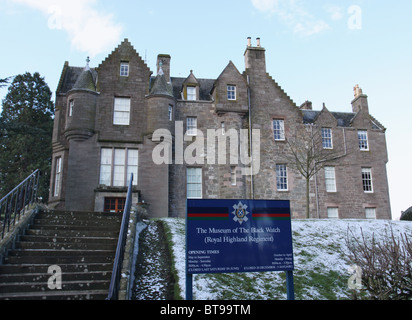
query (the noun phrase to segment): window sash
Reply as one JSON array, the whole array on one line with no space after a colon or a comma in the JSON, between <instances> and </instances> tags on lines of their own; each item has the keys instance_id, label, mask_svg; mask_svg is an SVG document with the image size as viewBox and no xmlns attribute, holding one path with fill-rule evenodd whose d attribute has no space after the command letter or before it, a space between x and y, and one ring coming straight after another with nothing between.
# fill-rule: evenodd
<instances>
[{"instance_id":1,"label":"window sash","mask_svg":"<svg viewBox=\"0 0 412 320\"><path fill-rule=\"evenodd\" d=\"M285 165L276 165L276 172L277 190L280 191L286 191L288 190L287 171L287 166Z\"/></svg>"},{"instance_id":2,"label":"window sash","mask_svg":"<svg viewBox=\"0 0 412 320\"><path fill-rule=\"evenodd\" d=\"M335 207L328 207L327 210L328 218L331 219L339 219L339 208Z\"/></svg>"},{"instance_id":3,"label":"window sash","mask_svg":"<svg viewBox=\"0 0 412 320\"><path fill-rule=\"evenodd\" d=\"M373 193L373 187L372 172L371 168L363 168L362 171L362 179L363 189L365 193Z\"/></svg>"},{"instance_id":4,"label":"window sash","mask_svg":"<svg viewBox=\"0 0 412 320\"><path fill-rule=\"evenodd\" d=\"M367 131L361 130L358 131L359 146L360 150L367 151L369 150L368 140L368 136Z\"/></svg>"},{"instance_id":5,"label":"window sash","mask_svg":"<svg viewBox=\"0 0 412 320\"><path fill-rule=\"evenodd\" d=\"M202 169L200 168L187 168L187 198L190 199L201 199L202 197Z\"/></svg>"},{"instance_id":6,"label":"window sash","mask_svg":"<svg viewBox=\"0 0 412 320\"><path fill-rule=\"evenodd\" d=\"M328 128L322 128L322 138L323 148L326 149L333 149L333 144L332 129Z\"/></svg>"},{"instance_id":7,"label":"window sash","mask_svg":"<svg viewBox=\"0 0 412 320\"><path fill-rule=\"evenodd\" d=\"M189 86L186 88L187 92L187 100L191 101L195 101L196 99L196 87L193 87Z\"/></svg>"},{"instance_id":8,"label":"window sash","mask_svg":"<svg viewBox=\"0 0 412 320\"><path fill-rule=\"evenodd\" d=\"M228 85L227 88L227 96L228 100L236 100L236 86L232 85Z\"/></svg>"},{"instance_id":9,"label":"window sash","mask_svg":"<svg viewBox=\"0 0 412 320\"><path fill-rule=\"evenodd\" d=\"M192 136L196 136L197 134L197 118L195 117L188 117L187 120L187 135Z\"/></svg>"},{"instance_id":10,"label":"window sash","mask_svg":"<svg viewBox=\"0 0 412 320\"><path fill-rule=\"evenodd\" d=\"M130 123L130 98L115 98L114 109L114 115L113 124L116 125L129 125Z\"/></svg>"},{"instance_id":11,"label":"window sash","mask_svg":"<svg viewBox=\"0 0 412 320\"><path fill-rule=\"evenodd\" d=\"M121 62L120 69L120 76L124 77L128 77L129 75L129 63L123 62L122 64Z\"/></svg>"},{"instance_id":12,"label":"window sash","mask_svg":"<svg viewBox=\"0 0 412 320\"><path fill-rule=\"evenodd\" d=\"M133 172L133 185L136 186L138 185L138 150L134 149L128 149L127 162L127 175L126 179L127 179L126 185L128 186L130 182L130 177Z\"/></svg>"},{"instance_id":13,"label":"window sash","mask_svg":"<svg viewBox=\"0 0 412 320\"><path fill-rule=\"evenodd\" d=\"M274 120L273 121L274 139L277 141L281 141L285 140L284 127L284 120L276 119Z\"/></svg>"},{"instance_id":14,"label":"window sash","mask_svg":"<svg viewBox=\"0 0 412 320\"><path fill-rule=\"evenodd\" d=\"M325 177L326 191L329 192L335 192L337 191L336 184L336 179L335 168L333 167L325 167Z\"/></svg>"},{"instance_id":15,"label":"window sash","mask_svg":"<svg viewBox=\"0 0 412 320\"><path fill-rule=\"evenodd\" d=\"M113 186L125 186L125 163L126 159L125 154L125 149L115 149L114 156Z\"/></svg>"},{"instance_id":16,"label":"window sash","mask_svg":"<svg viewBox=\"0 0 412 320\"><path fill-rule=\"evenodd\" d=\"M376 219L376 208L365 208L365 213L366 219Z\"/></svg>"},{"instance_id":17,"label":"window sash","mask_svg":"<svg viewBox=\"0 0 412 320\"><path fill-rule=\"evenodd\" d=\"M237 176L236 167L231 167L231 184L232 186L236 186L237 184Z\"/></svg>"},{"instance_id":18,"label":"window sash","mask_svg":"<svg viewBox=\"0 0 412 320\"><path fill-rule=\"evenodd\" d=\"M68 116L71 117L73 116L74 102L74 100L70 100L69 103L69 111Z\"/></svg>"},{"instance_id":19,"label":"window sash","mask_svg":"<svg viewBox=\"0 0 412 320\"><path fill-rule=\"evenodd\" d=\"M169 121L173 121L173 106L171 105L169 105L168 111L168 115Z\"/></svg>"},{"instance_id":20,"label":"window sash","mask_svg":"<svg viewBox=\"0 0 412 320\"><path fill-rule=\"evenodd\" d=\"M62 167L62 159L63 158L60 157L56 158L55 179L54 196L59 196L60 194L60 186Z\"/></svg>"}]
</instances>

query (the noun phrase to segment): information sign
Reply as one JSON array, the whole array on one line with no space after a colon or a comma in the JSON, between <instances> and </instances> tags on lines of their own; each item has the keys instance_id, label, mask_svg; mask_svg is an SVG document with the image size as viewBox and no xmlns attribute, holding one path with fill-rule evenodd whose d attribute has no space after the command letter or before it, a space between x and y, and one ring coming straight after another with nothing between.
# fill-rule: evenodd
<instances>
[{"instance_id":1,"label":"information sign","mask_svg":"<svg viewBox=\"0 0 412 320\"><path fill-rule=\"evenodd\" d=\"M290 205L290 201L262 200L187 200L187 207L186 270L187 274L220 273L273 271L290 271L294 270L292 239Z\"/></svg>"}]
</instances>

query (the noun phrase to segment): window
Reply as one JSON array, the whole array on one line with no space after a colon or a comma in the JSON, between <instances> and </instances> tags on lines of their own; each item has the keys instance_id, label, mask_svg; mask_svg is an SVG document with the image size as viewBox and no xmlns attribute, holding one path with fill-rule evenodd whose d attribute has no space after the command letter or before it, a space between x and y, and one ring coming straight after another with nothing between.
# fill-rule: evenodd
<instances>
[{"instance_id":1,"label":"window","mask_svg":"<svg viewBox=\"0 0 412 320\"><path fill-rule=\"evenodd\" d=\"M112 161L112 149L104 148L101 150L101 154L100 175L100 184L110 186L111 184Z\"/></svg>"},{"instance_id":2,"label":"window","mask_svg":"<svg viewBox=\"0 0 412 320\"><path fill-rule=\"evenodd\" d=\"M201 199L202 197L202 169L200 168L187 168L187 198L190 199Z\"/></svg>"},{"instance_id":3,"label":"window","mask_svg":"<svg viewBox=\"0 0 412 320\"><path fill-rule=\"evenodd\" d=\"M332 129L328 128L322 128L322 136L323 148L326 149L333 149L332 131Z\"/></svg>"},{"instance_id":4,"label":"window","mask_svg":"<svg viewBox=\"0 0 412 320\"><path fill-rule=\"evenodd\" d=\"M364 192L369 193L373 193L373 189L372 174L372 169L370 168L362 168L362 178L363 188Z\"/></svg>"},{"instance_id":5,"label":"window","mask_svg":"<svg viewBox=\"0 0 412 320\"><path fill-rule=\"evenodd\" d=\"M69 103L69 107L68 116L71 117L72 117L73 113L74 104L74 100L70 100Z\"/></svg>"},{"instance_id":6,"label":"window","mask_svg":"<svg viewBox=\"0 0 412 320\"><path fill-rule=\"evenodd\" d=\"M130 182L130 177L133 172L133 185L137 185L138 179L138 150L134 149L128 149L127 152L127 173L126 180L127 178L126 185L128 186Z\"/></svg>"},{"instance_id":7,"label":"window","mask_svg":"<svg viewBox=\"0 0 412 320\"><path fill-rule=\"evenodd\" d=\"M366 219L376 219L376 208L365 208L365 211Z\"/></svg>"},{"instance_id":8,"label":"window","mask_svg":"<svg viewBox=\"0 0 412 320\"><path fill-rule=\"evenodd\" d=\"M171 105L169 105L168 111L168 115L169 121L173 121L173 106Z\"/></svg>"},{"instance_id":9,"label":"window","mask_svg":"<svg viewBox=\"0 0 412 320\"><path fill-rule=\"evenodd\" d=\"M228 85L227 88L227 96L228 100L236 100L236 86L232 85Z\"/></svg>"},{"instance_id":10,"label":"window","mask_svg":"<svg viewBox=\"0 0 412 320\"><path fill-rule=\"evenodd\" d=\"M284 120L276 119L274 120L273 120L274 138L277 141L283 141L285 140L284 127Z\"/></svg>"},{"instance_id":11,"label":"window","mask_svg":"<svg viewBox=\"0 0 412 320\"><path fill-rule=\"evenodd\" d=\"M127 62L122 62L120 65L120 76L124 77L128 77L129 75L129 63Z\"/></svg>"},{"instance_id":12,"label":"window","mask_svg":"<svg viewBox=\"0 0 412 320\"><path fill-rule=\"evenodd\" d=\"M193 101L197 100L196 89L196 87L188 86L187 89L187 100L192 101Z\"/></svg>"},{"instance_id":13,"label":"window","mask_svg":"<svg viewBox=\"0 0 412 320\"><path fill-rule=\"evenodd\" d=\"M359 146L360 150L363 151L368 151L369 149L368 142L368 138L367 131L363 130L359 130L358 132Z\"/></svg>"},{"instance_id":14,"label":"window","mask_svg":"<svg viewBox=\"0 0 412 320\"><path fill-rule=\"evenodd\" d=\"M114 117L113 124L116 125L129 125L130 123L130 98L115 98L114 111Z\"/></svg>"},{"instance_id":15,"label":"window","mask_svg":"<svg viewBox=\"0 0 412 320\"><path fill-rule=\"evenodd\" d=\"M236 167L232 166L234 167L231 167L231 184L232 186L236 186L237 184L237 178L236 171Z\"/></svg>"},{"instance_id":16,"label":"window","mask_svg":"<svg viewBox=\"0 0 412 320\"><path fill-rule=\"evenodd\" d=\"M133 185L137 185L138 177L138 150L134 149L124 149L102 148L101 153L100 176L100 185L123 187L128 185L130 181L130 176L132 172L134 176Z\"/></svg>"},{"instance_id":17,"label":"window","mask_svg":"<svg viewBox=\"0 0 412 320\"><path fill-rule=\"evenodd\" d=\"M221 125L222 135L225 135L226 131L225 130L225 122L221 122Z\"/></svg>"},{"instance_id":18,"label":"window","mask_svg":"<svg viewBox=\"0 0 412 320\"><path fill-rule=\"evenodd\" d=\"M60 195L60 185L62 169L62 159L63 158L60 157L56 158L55 169L55 181L54 192L54 196L56 197Z\"/></svg>"},{"instance_id":19,"label":"window","mask_svg":"<svg viewBox=\"0 0 412 320\"><path fill-rule=\"evenodd\" d=\"M105 198L104 203L104 212L118 213L122 213L124 211L126 200L126 198Z\"/></svg>"},{"instance_id":20,"label":"window","mask_svg":"<svg viewBox=\"0 0 412 320\"><path fill-rule=\"evenodd\" d=\"M197 134L197 118L195 117L188 117L187 120L187 135L192 136L196 136Z\"/></svg>"},{"instance_id":21,"label":"window","mask_svg":"<svg viewBox=\"0 0 412 320\"><path fill-rule=\"evenodd\" d=\"M278 165L276 165L276 172L277 190L280 191L286 191L288 190L287 175L287 166L282 164Z\"/></svg>"},{"instance_id":22,"label":"window","mask_svg":"<svg viewBox=\"0 0 412 320\"><path fill-rule=\"evenodd\" d=\"M127 150L123 149L114 149L114 157L113 186L126 186L125 179L125 168L126 160L125 155L126 155L125 151Z\"/></svg>"},{"instance_id":23,"label":"window","mask_svg":"<svg viewBox=\"0 0 412 320\"><path fill-rule=\"evenodd\" d=\"M333 167L325 167L325 175L326 191L329 192L335 192L337 191L336 187L336 183L335 168Z\"/></svg>"},{"instance_id":24,"label":"window","mask_svg":"<svg viewBox=\"0 0 412 320\"><path fill-rule=\"evenodd\" d=\"M339 209L336 207L328 207L327 210L328 218L331 219L339 219Z\"/></svg>"}]
</instances>

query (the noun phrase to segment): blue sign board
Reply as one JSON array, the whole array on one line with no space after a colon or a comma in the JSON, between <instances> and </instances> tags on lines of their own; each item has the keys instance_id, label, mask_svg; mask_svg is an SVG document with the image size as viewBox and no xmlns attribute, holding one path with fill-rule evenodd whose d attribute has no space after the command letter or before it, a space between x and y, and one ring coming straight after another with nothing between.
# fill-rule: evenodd
<instances>
[{"instance_id":1,"label":"blue sign board","mask_svg":"<svg viewBox=\"0 0 412 320\"><path fill-rule=\"evenodd\" d=\"M187 200L187 221L186 226L187 230L186 247L187 252L186 269L187 274L250 272L275 271L290 271L294 270L292 239L290 205L290 201L262 200Z\"/></svg>"}]
</instances>

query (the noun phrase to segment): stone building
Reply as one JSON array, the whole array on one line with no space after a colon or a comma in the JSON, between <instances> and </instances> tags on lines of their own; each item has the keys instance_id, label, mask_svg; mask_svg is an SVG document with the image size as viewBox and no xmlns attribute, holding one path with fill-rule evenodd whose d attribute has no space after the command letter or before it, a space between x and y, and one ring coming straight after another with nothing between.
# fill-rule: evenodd
<instances>
[{"instance_id":1,"label":"stone building","mask_svg":"<svg viewBox=\"0 0 412 320\"><path fill-rule=\"evenodd\" d=\"M245 53L245 71L241 73L231 61L216 79L200 79L192 72L185 78L171 77L171 56L162 54L158 56L155 75L148 67L126 38L97 68L69 66L68 61L64 65L56 95L56 109L53 136L53 157L49 205L68 210L121 211L124 204L129 178L133 172L133 201L148 203L151 217L184 216L187 198L243 198L291 200L293 218L304 218L306 206L306 183L302 176L294 171L282 155L289 152L287 140L294 128L311 126L322 132L323 148L340 154L321 168L309 182L310 216L314 218L366 218L391 219L391 214L386 167L388 160L384 126L369 114L368 98L357 85L351 112L331 112L324 106L321 111L312 110L312 105L308 100L299 107L266 71L266 52L258 39L254 47L249 37ZM252 155L258 143L258 163ZM242 133L248 139L242 144ZM252 135L255 131L259 133L257 139Z\"/></svg>"}]
</instances>

